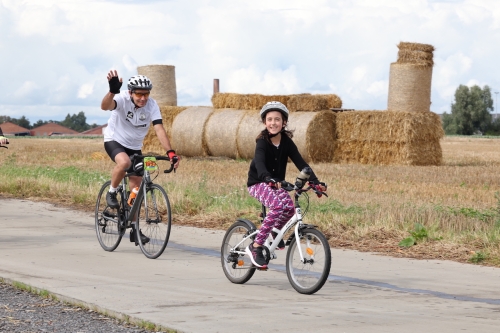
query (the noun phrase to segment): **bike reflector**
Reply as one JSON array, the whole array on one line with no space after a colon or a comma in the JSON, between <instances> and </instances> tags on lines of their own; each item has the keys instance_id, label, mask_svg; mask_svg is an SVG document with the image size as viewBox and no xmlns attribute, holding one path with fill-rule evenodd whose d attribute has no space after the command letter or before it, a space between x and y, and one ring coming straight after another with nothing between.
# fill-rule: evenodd
<instances>
[{"instance_id":1,"label":"bike reflector","mask_svg":"<svg viewBox=\"0 0 500 333\"><path fill-rule=\"evenodd\" d=\"M155 157L146 157L144 158L145 170L146 170L150 172L157 170L158 168Z\"/></svg>"},{"instance_id":2,"label":"bike reflector","mask_svg":"<svg viewBox=\"0 0 500 333\"><path fill-rule=\"evenodd\" d=\"M308 247L307 249L306 247L306 251L309 255L313 255L314 252L313 249L312 249Z\"/></svg>"}]
</instances>

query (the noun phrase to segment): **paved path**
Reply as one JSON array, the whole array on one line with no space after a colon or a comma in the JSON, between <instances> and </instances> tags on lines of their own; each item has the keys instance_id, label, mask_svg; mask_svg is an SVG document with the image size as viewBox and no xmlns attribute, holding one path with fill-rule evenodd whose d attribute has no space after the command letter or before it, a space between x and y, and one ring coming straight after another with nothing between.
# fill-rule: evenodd
<instances>
[{"instance_id":1,"label":"paved path","mask_svg":"<svg viewBox=\"0 0 500 333\"><path fill-rule=\"evenodd\" d=\"M224 232L187 227L174 227L165 253L155 261L145 258L139 248L124 239L116 251L110 253L102 250L95 236L93 215L55 207L49 204L20 200L0 199L0 277L25 283L77 301L166 326L184 332L430 332L498 332L500 328L500 269L433 260L417 260L394 258L353 251L332 249L332 266L330 279L318 293L309 296L298 294L289 283L282 265L286 251L279 251L281 261L267 272L257 272L251 280L244 285L234 285L226 279L220 267L219 248Z\"/></svg>"}]
</instances>

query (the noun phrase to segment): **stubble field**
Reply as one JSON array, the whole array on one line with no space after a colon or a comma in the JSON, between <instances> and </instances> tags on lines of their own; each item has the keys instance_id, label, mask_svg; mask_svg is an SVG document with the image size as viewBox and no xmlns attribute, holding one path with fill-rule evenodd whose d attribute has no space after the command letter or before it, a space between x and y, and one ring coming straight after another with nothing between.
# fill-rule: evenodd
<instances>
[{"instance_id":1,"label":"stubble field","mask_svg":"<svg viewBox=\"0 0 500 333\"><path fill-rule=\"evenodd\" d=\"M500 168L500 139L455 137L446 137L441 141L444 162L442 166L386 166L327 164L310 164L320 179L328 184L328 198L310 197L310 208L305 222L317 225L328 236L331 246L376 252L387 255L420 258L438 258L500 267L500 181L498 175ZM47 201L72 208L93 212L96 195L102 183L109 177L113 164L104 152L102 139L28 138L12 138L9 148L0 150L0 196ZM159 175L156 181L166 188L173 208L173 223L212 228L224 229L241 216L257 221L259 203L248 195L245 184L250 161L215 158L183 158L177 173ZM297 173L293 164L289 164L287 181L293 181ZM398 243L411 236L415 242L407 243L405 248Z\"/></svg>"}]
</instances>

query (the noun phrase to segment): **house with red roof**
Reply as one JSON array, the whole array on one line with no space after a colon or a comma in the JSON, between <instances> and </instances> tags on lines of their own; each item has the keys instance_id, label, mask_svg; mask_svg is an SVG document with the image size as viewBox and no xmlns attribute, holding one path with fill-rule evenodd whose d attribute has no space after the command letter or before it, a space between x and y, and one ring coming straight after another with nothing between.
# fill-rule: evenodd
<instances>
[{"instance_id":1,"label":"house with red roof","mask_svg":"<svg viewBox=\"0 0 500 333\"><path fill-rule=\"evenodd\" d=\"M82 135L86 135L103 136L104 134L104 130L107 126L107 124L105 124L88 130L80 133Z\"/></svg>"},{"instance_id":2,"label":"house with red roof","mask_svg":"<svg viewBox=\"0 0 500 333\"><path fill-rule=\"evenodd\" d=\"M43 125L42 125L31 130L32 135L35 136L42 136L63 135L75 135L80 134L76 131L56 123L48 123Z\"/></svg>"},{"instance_id":3,"label":"house with red roof","mask_svg":"<svg viewBox=\"0 0 500 333\"><path fill-rule=\"evenodd\" d=\"M25 136L29 136L30 134L30 130L20 126L11 122L5 122L1 124L0 123L0 128L1 128L4 135Z\"/></svg>"}]
</instances>

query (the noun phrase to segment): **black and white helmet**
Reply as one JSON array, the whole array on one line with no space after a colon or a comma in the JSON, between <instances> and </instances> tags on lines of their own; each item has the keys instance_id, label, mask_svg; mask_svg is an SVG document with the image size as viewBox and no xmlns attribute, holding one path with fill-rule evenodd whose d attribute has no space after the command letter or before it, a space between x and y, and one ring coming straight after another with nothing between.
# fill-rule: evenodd
<instances>
[{"instance_id":1,"label":"black and white helmet","mask_svg":"<svg viewBox=\"0 0 500 333\"><path fill-rule=\"evenodd\" d=\"M285 105L280 102L276 101L270 101L265 104L262 108L260 112L260 116L262 120L265 118L266 114L270 111L277 111L281 112L283 116L283 120L288 121L289 111Z\"/></svg>"},{"instance_id":2,"label":"black and white helmet","mask_svg":"<svg viewBox=\"0 0 500 333\"><path fill-rule=\"evenodd\" d=\"M130 91L141 90L151 90L153 86L150 79L147 77L143 75L138 75L131 77L128 81L128 88Z\"/></svg>"}]
</instances>

